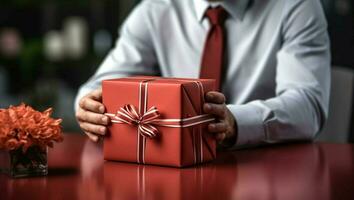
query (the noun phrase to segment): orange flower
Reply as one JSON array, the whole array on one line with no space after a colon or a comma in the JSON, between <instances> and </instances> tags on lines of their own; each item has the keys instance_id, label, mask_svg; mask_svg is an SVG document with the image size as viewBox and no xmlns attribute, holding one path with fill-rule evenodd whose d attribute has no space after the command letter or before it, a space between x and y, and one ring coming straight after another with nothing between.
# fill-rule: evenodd
<instances>
[{"instance_id":1,"label":"orange flower","mask_svg":"<svg viewBox=\"0 0 354 200\"><path fill-rule=\"evenodd\" d=\"M9 150L13 150L17 149L20 145L20 142L13 138L12 138L8 140L7 140L5 144L5 148Z\"/></svg>"},{"instance_id":2,"label":"orange flower","mask_svg":"<svg viewBox=\"0 0 354 200\"><path fill-rule=\"evenodd\" d=\"M63 140L61 127L60 125L62 121L61 119L54 119L49 116L53 113L51 107L43 112L36 111L32 107L22 104L18 106L11 106L7 109L0 109L0 149L13 150L22 147L23 151L26 151L29 147L33 145L37 145L44 149L47 146L53 147L53 142L60 142Z\"/></svg>"}]
</instances>

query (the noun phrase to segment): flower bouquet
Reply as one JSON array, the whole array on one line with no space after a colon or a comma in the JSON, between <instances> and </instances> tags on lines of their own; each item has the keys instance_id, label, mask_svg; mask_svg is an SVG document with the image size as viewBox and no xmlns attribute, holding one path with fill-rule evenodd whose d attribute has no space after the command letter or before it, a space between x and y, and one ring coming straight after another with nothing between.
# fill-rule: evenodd
<instances>
[{"instance_id":1,"label":"flower bouquet","mask_svg":"<svg viewBox=\"0 0 354 200\"><path fill-rule=\"evenodd\" d=\"M52 111L51 107L43 112L37 111L30 107L24 104L17 106L11 106L7 109L0 109L0 172L4 172L9 174L13 177L38 176L47 175L48 171L47 162L47 147L53 147L53 142L60 142L63 140L61 127L60 124L62 120L60 119L54 119L50 117Z\"/></svg>"}]
</instances>

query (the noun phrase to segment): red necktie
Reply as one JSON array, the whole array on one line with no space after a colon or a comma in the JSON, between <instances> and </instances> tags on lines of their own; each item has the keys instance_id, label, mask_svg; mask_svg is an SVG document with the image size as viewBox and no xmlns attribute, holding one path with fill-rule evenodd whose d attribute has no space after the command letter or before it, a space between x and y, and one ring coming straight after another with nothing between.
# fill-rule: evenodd
<instances>
[{"instance_id":1,"label":"red necktie","mask_svg":"<svg viewBox=\"0 0 354 200\"><path fill-rule=\"evenodd\" d=\"M201 65L200 78L215 79L216 81L216 88L219 92L221 88L222 69L223 65L224 51L225 36L224 25L227 15L227 13L224 8L219 6L215 8L210 8L206 11L206 15L210 22L211 26L209 31L207 37L204 48Z\"/></svg>"}]
</instances>

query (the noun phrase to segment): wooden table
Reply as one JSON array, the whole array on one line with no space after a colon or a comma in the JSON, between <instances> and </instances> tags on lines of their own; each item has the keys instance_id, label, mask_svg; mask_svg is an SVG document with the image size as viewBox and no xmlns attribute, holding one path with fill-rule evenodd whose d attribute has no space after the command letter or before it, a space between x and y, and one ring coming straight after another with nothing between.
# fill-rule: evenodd
<instances>
[{"instance_id":1,"label":"wooden table","mask_svg":"<svg viewBox=\"0 0 354 200\"><path fill-rule=\"evenodd\" d=\"M0 200L14 199L25 200L34 199L38 200L45 199L93 199L97 200L106 199L166 199L170 200L179 199L250 199L260 200L265 199L274 200L293 199L299 200L354 199L354 145L346 144L327 144L317 143L280 145L232 152L219 153L216 162L192 168L180 169L115 162L104 161L102 155L102 145L95 144L87 140L85 136L75 135L65 135L65 141L49 151L49 175L45 177L18 179L10 179L5 174L0 175Z\"/></svg>"}]
</instances>

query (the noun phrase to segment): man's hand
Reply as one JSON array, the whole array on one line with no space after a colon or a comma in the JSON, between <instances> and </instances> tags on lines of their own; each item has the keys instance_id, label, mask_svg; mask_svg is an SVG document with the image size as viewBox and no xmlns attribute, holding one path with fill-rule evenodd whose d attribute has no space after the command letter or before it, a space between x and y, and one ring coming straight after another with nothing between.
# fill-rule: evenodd
<instances>
[{"instance_id":1,"label":"man's hand","mask_svg":"<svg viewBox=\"0 0 354 200\"><path fill-rule=\"evenodd\" d=\"M90 139L97 142L100 136L104 136L107 131L106 125L110 124L109 123L109 118L104 115L105 109L104 105L102 103L102 88L95 90L85 96L81 99L79 103L79 107L76 113L76 117L81 128Z\"/></svg>"},{"instance_id":2,"label":"man's hand","mask_svg":"<svg viewBox=\"0 0 354 200\"><path fill-rule=\"evenodd\" d=\"M218 142L225 146L229 146L233 145L236 141L237 137L237 127L236 122L231 112L226 106L225 101L225 97L222 93L214 91L206 93L206 102L203 107L205 113L214 115L216 118L216 122L209 124L208 128L209 132L213 133Z\"/></svg>"}]
</instances>

